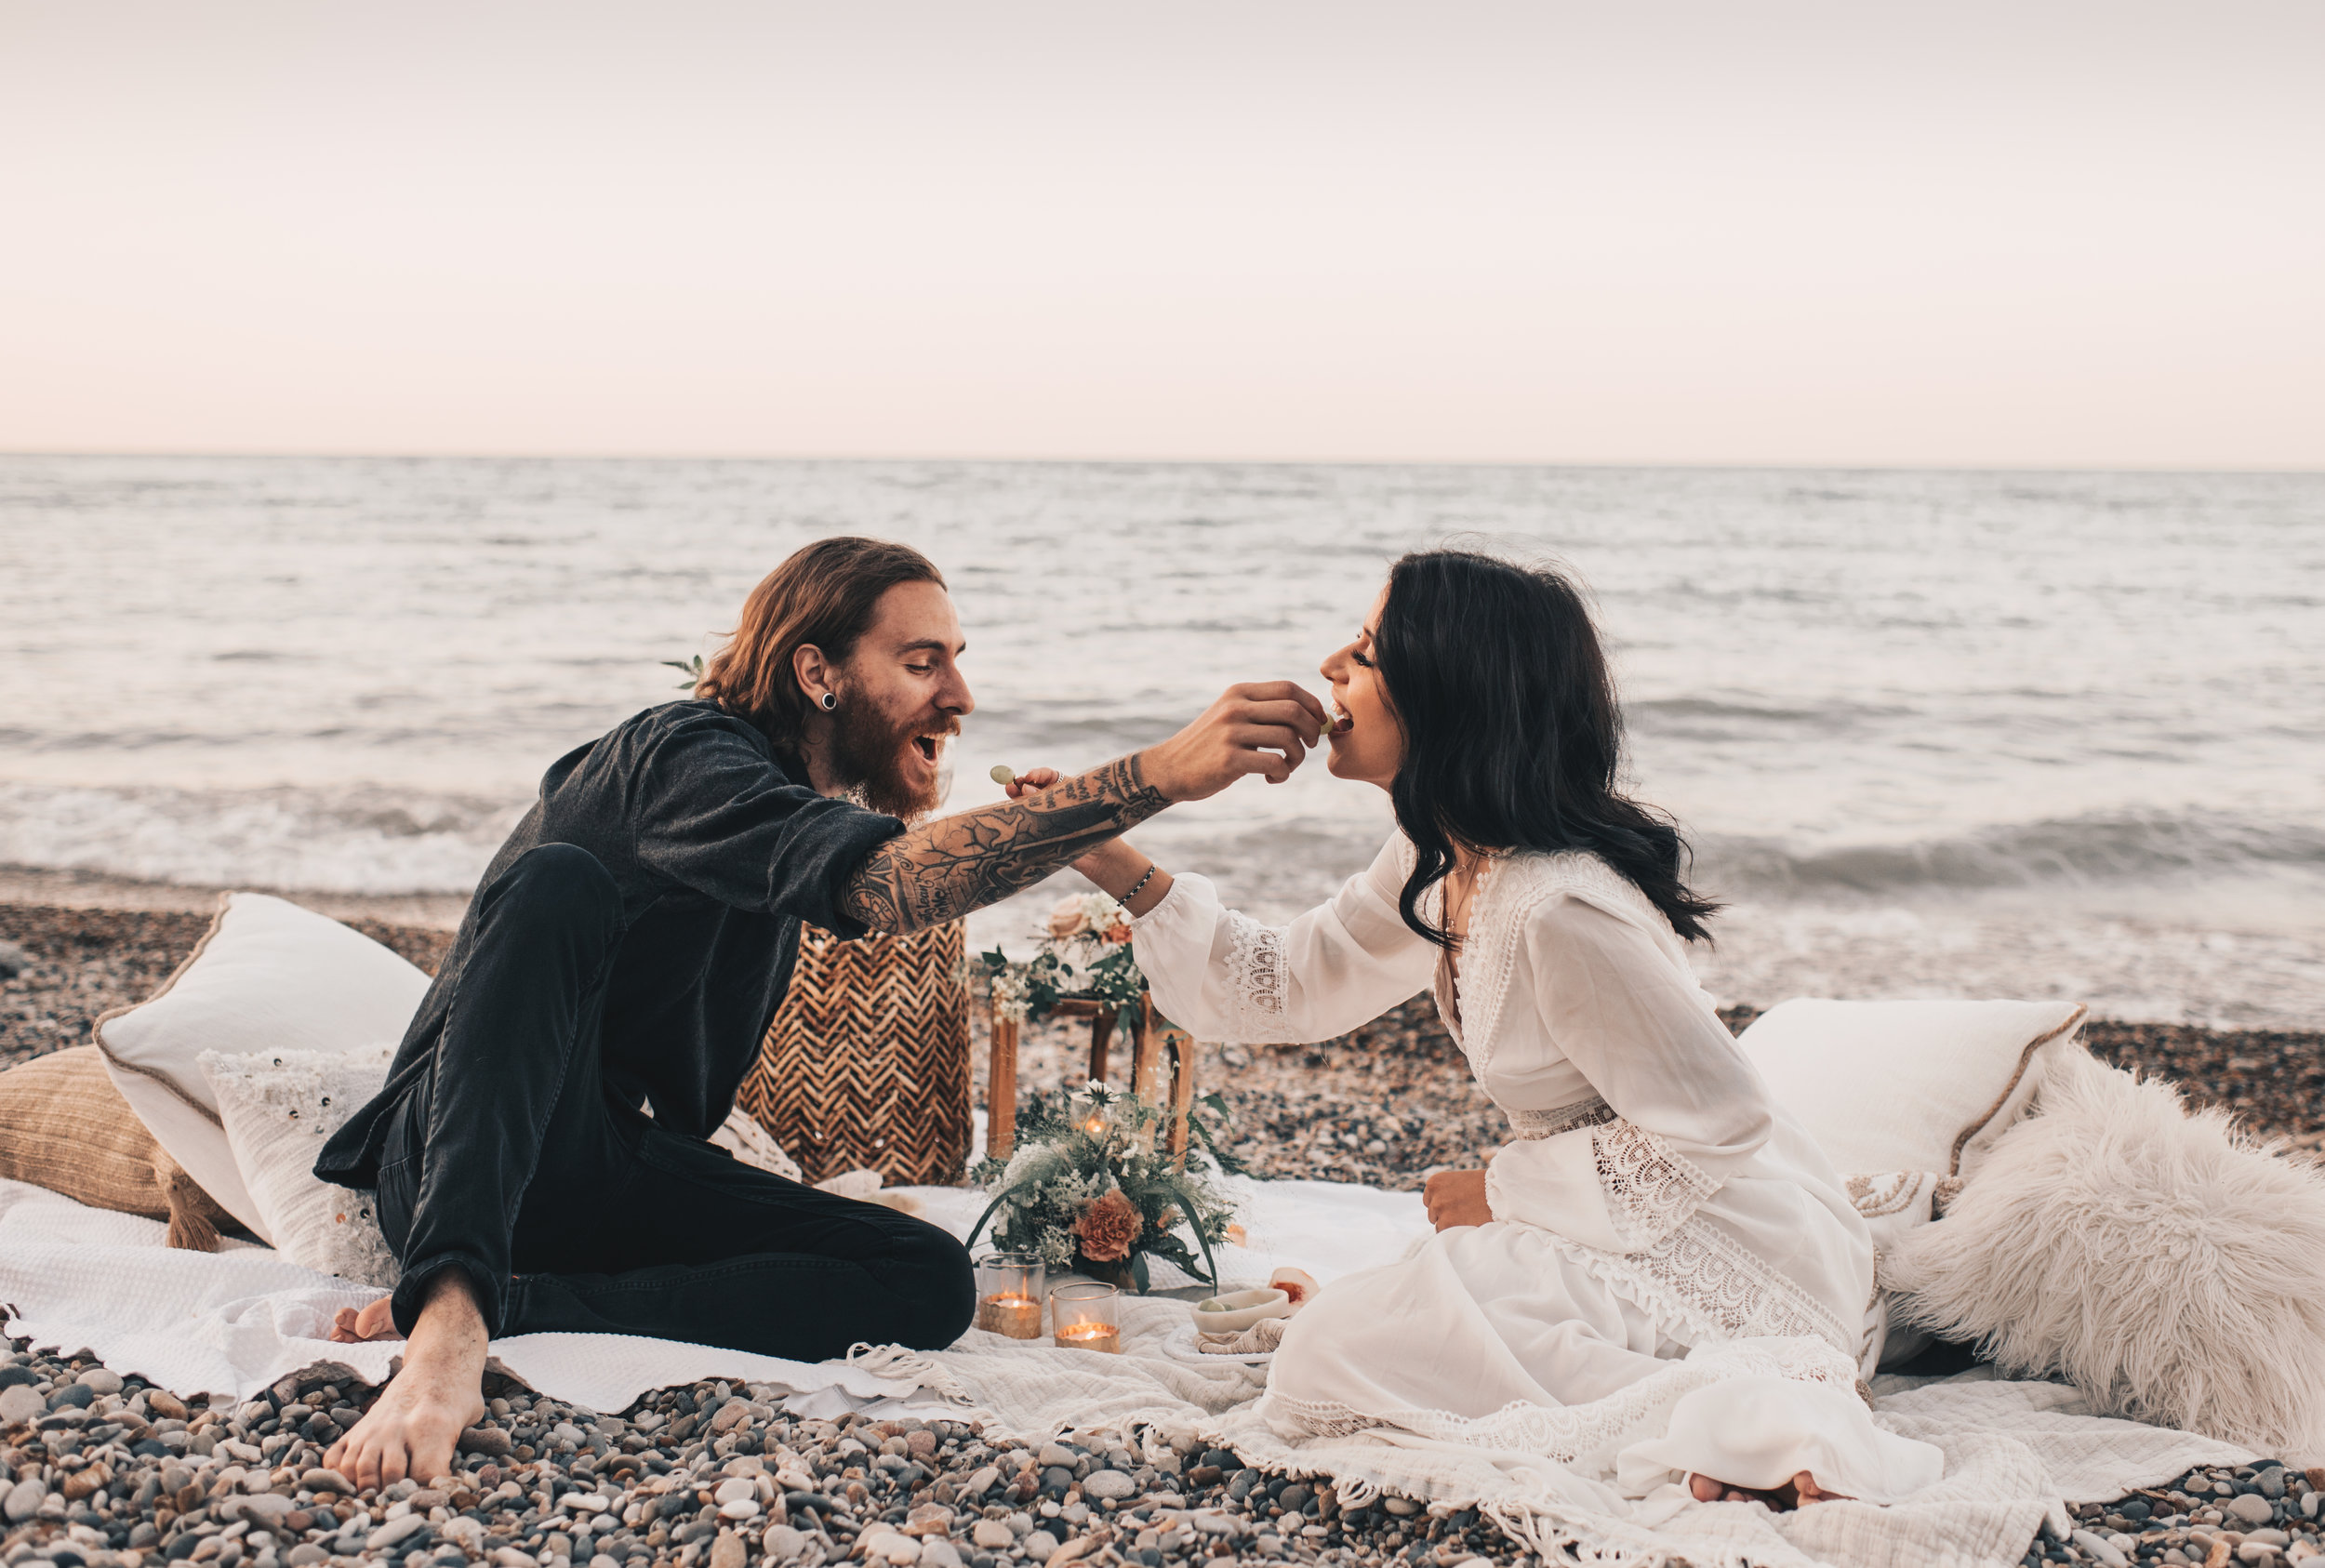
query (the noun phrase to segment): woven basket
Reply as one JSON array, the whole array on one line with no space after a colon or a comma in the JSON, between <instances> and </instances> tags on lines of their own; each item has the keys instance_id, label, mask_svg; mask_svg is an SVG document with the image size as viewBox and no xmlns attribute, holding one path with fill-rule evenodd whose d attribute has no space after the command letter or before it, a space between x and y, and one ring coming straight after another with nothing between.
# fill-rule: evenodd
<instances>
[{"instance_id":1,"label":"woven basket","mask_svg":"<svg viewBox=\"0 0 2325 1568\"><path fill-rule=\"evenodd\" d=\"M961 976L965 927L957 922L900 937L878 934L846 942L813 926L803 927L797 971L737 1101L797 1161L810 1183L859 1167L877 1169L888 1185L950 1184L962 1178L972 1137L968 993Z\"/></svg>"}]
</instances>

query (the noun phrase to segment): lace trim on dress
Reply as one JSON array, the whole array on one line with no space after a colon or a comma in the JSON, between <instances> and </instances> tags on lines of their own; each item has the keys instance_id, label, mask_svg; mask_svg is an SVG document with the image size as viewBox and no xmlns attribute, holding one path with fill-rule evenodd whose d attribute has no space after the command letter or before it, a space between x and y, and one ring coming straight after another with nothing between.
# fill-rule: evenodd
<instances>
[{"instance_id":1,"label":"lace trim on dress","mask_svg":"<svg viewBox=\"0 0 2325 1568\"><path fill-rule=\"evenodd\" d=\"M1580 1127L1600 1125L1616 1120L1615 1113L1603 1098L1594 1096L1588 1099L1552 1110L1504 1109L1514 1134L1521 1139L1533 1140L1555 1136Z\"/></svg>"},{"instance_id":2,"label":"lace trim on dress","mask_svg":"<svg viewBox=\"0 0 2325 1568\"><path fill-rule=\"evenodd\" d=\"M1667 1412L1685 1393L1734 1377L1773 1375L1853 1390L1858 1374L1855 1362L1814 1336L1756 1338L1671 1362L1664 1369L1588 1404L1561 1406L1515 1402L1488 1415L1469 1418L1448 1412L1410 1408L1367 1413L1337 1401L1306 1401L1270 1388L1258 1405L1258 1413L1280 1433L1338 1439L1369 1428L1394 1428L1443 1442L1539 1454L1588 1476L1610 1473L1620 1449L1667 1424Z\"/></svg>"},{"instance_id":3,"label":"lace trim on dress","mask_svg":"<svg viewBox=\"0 0 2325 1568\"><path fill-rule=\"evenodd\" d=\"M1481 1081L1491 1067L1499 1012L1504 1003L1531 911L1547 898L1561 893L1585 894L1601 905L1630 911L1648 931L1659 933L1666 943L1677 943L1667 918L1637 886L1596 855L1581 850L1553 854L1518 853L1500 860L1476 897L1457 981L1461 1027L1455 1036ZM1443 1013L1447 965L1440 964L1440 1003Z\"/></svg>"},{"instance_id":4,"label":"lace trim on dress","mask_svg":"<svg viewBox=\"0 0 2325 1568\"><path fill-rule=\"evenodd\" d=\"M1549 1239L1565 1255L1649 1315L1658 1331L1676 1341L1694 1346L1760 1336L1818 1338L1846 1352L1856 1343L1857 1332L1824 1303L1707 1219L1691 1218L1665 1240L1641 1253L1618 1254L1585 1247L1551 1233Z\"/></svg>"},{"instance_id":5,"label":"lace trim on dress","mask_svg":"<svg viewBox=\"0 0 2325 1568\"><path fill-rule=\"evenodd\" d=\"M1619 1117L1597 1126L1591 1136L1601 1187L1605 1193L1610 1219L1627 1253L1648 1249L1692 1218L1702 1203L1717 1190L1720 1183L1675 1151L1663 1137Z\"/></svg>"},{"instance_id":6,"label":"lace trim on dress","mask_svg":"<svg viewBox=\"0 0 2325 1568\"><path fill-rule=\"evenodd\" d=\"M1237 910L1224 911L1229 940L1227 966L1229 1043L1273 1043L1282 1037L1288 1006L1289 970L1282 930L1264 925Z\"/></svg>"}]
</instances>

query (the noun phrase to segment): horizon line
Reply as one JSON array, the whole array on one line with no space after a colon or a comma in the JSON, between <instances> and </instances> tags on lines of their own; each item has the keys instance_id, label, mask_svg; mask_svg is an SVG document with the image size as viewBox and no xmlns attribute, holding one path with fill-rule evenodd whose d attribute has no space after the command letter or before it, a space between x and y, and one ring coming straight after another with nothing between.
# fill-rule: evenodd
<instances>
[{"instance_id":1,"label":"horizon line","mask_svg":"<svg viewBox=\"0 0 2325 1568\"><path fill-rule=\"evenodd\" d=\"M423 462L782 463L868 466L887 463L950 463L966 466L1381 468L1584 470L1670 470L1698 472L1816 472L1878 473L1957 473L2222 475L2293 478L2325 474L2325 461L2305 466L2241 466L2193 463L2106 463L2087 461L1960 461L1752 459L1658 459L1345 457L1252 457L879 454L508 450L428 450L160 448L106 447L25 449L0 446L0 458L78 458L290 460Z\"/></svg>"}]
</instances>

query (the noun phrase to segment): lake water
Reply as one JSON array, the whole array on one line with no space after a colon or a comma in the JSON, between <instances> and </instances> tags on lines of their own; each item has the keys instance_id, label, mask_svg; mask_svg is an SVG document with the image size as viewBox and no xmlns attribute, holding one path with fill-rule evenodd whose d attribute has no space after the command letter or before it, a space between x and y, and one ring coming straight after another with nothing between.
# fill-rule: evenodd
<instances>
[{"instance_id":1,"label":"lake water","mask_svg":"<svg viewBox=\"0 0 2325 1568\"><path fill-rule=\"evenodd\" d=\"M910 540L949 573L971 644L965 664L979 702L961 743L955 805L994 798L990 764L1083 766L1163 737L1235 679L1315 676L1316 660L1350 635L1395 553L1461 537L1561 559L1589 584L1619 666L1637 792L1678 814L1696 844L1701 884L1734 903L1703 971L1722 998L1767 1003L1791 994L2078 995L2113 1016L2325 1028L2325 475L2058 474L1413 467L5 457L0 471L0 863L175 883L363 894L466 890L553 756L673 690L664 661L711 649L757 578L808 538L846 530ZM1255 912L1287 916L1367 861L1388 826L1385 796L1309 767L1282 788L1253 782L1160 818L1137 837L1169 864L1208 870ZM1024 929L1024 901L977 919L980 941Z\"/></svg>"}]
</instances>

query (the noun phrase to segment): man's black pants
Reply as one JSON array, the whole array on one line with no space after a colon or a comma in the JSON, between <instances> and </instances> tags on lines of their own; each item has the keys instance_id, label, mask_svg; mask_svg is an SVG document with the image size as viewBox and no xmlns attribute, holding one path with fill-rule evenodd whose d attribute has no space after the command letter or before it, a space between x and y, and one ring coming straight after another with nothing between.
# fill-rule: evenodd
<instances>
[{"instance_id":1,"label":"man's black pants","mask_svg":"<svg viewBox=\"0 0 2325 1568\"><path fill-rule=\"evenodd\" d=\"M809 1361L843 1354L857 1340L938 1349L957 1339L973 1317L972 1272L964 1247L945 1230L880 1205L833 1196L745 1165L707 1142L672 1134L605 1092L598 1033L604 981L622 936L622 906L613 880L594 857L572 844L546 844L526 853L486 890L432 1070L390 1114L378 1183L379 1218L405 1271L392 1304L397 1328L409 1334L433 1274L458 1266L476 1285L487 1327L498 1335L554 1330L650 1335Z\"/></svg>"}]
</instances>

